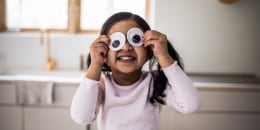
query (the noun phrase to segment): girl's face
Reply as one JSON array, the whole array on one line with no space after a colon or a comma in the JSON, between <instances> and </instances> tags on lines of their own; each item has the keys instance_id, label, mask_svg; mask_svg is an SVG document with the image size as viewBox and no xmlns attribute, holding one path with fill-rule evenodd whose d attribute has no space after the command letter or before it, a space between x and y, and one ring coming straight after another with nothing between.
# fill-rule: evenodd
<instances>
[{"instance_id":1,"label":"girl's face","mask_svg":"<svg viewBox=\"0 0 260 130\"><path fill-rule=\"evenodd\" d=\"M129 73L133 72L140 71L142 67L146 61L147 57L147 49L142 46L140 47L133 47L129 44L127 40L126 39L126 43L122 49L118 51L115 51L109 50L107 56L107 62L110 67L111 67L112 73ZM121 32L125 34L125 37L128 30L133 27L137 27L140 28L138 24L133 20L124 20L116 23L112 26L108 33L108 37L109 36L116 32Z\"/></svg>"}]
</instances>

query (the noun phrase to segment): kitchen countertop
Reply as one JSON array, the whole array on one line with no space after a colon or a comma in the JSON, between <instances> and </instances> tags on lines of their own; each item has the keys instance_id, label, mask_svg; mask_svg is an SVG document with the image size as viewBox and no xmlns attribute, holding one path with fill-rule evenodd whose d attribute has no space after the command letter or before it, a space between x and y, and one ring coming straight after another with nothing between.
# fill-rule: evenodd
<instances>
[{"instance_id":1,"label":"kitchen countertop","mask_svg":"<svg viewBox=\"0 0 260 130\"><path fill-rule=\"evenodd\" d=\"M191 79L193 82L194 86L198 87L196 88L200 88L205 89L203 88L209 89L207 88L221 90L223 89L236 90L243 90L260 91L260 78L257 77L253 75L248 74L244 75L224 74L188 74L188 75Z\"/></svg>"},{"instance_id":2,"label":"kitchen countertop","mask_svg":"<svg viewBox=\"0 0 260 130\"><path fill-rule=\"evenodd\" d=\"M85 72L83 71L62 71L58 70L48 71L30 70L12 70L14 71L9 71L0 73L0 81L12 81L19 80L38 81L52 81L55 83L66 83L79 84L82 78L85 74Z\"/></svg>"},{"instance_id":3,"label":"kitchen countertop","mask_svg":"<svg viewBox=\"0 0 260 130\"><path fill-rule=\"evenodd\" d=\"M253 75L237 75L217 74L188 74L188 75L191 79L196 87L198 86L201 87L224 87L222 88L231 87L235 87L239 86L241 88L247 87L246 86L255 88L260 89L260 78L257 77ZM13 81L17 80L38 81L52 81L55 83L74 84L78 84L81 82L82 78L85 74L85 72L79 71L73 71L71 72L67 71L62 71L42 72L38 72L34 72L26 73L22 72L16 73L10 73L0 74L0 81Z\"/></svg>"},{"instance_id":4,"label":"kitchen countertop","mask_svg":"<svg viewBox=\"0 0 260 130\"><path fill-rule=\"evenodd\" d=\"M254 75L246 74L242 75L228 74L188 74L188 75L194 83L195 82L200 82L217 83L240 83L245 84L243 83L250 84L260 84L260 78L259 78Z\"/></svg>"}]
</instances>

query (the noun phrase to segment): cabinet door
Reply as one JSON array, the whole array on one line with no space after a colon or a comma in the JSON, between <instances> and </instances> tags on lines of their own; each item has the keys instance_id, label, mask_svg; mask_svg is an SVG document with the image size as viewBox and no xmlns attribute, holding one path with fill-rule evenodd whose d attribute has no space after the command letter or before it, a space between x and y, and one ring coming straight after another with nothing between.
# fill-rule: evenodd
<instances>
[{"instance_id":1,"label":"cabinet door","mask_svg":"<svg viewBox=\"0 0 260 130\"><path fill-rule=\"evenodd\" d=\"M16 102L15 86L13 83L14 82L5 82L1 81L3 82L0 81L0 104L15 104Z\"/></svg>"},{"instance_id":2,"label":"cabinet door","mask_svg":"<svg viewBox=\"0 0 260 130\"><path fill-rule=\"evenodd\" d=\"M3 130L22 130L22 109L21 107L9 106L0 106L0 129Z\"/></svg>"},{"instance_id":3,"label":"cabinet door","mask_svg":"<svg viewBox=\"0 0 260 130\"><path fill-rule=\"evenodd\" d=\"M161 130L177 130L176 128L177 124L176 123L176 119L174 115L174 111L176 111L172 108L168 107L162 107L161 116L160 115L161 119L160 121L161 123Z\"/></svg>"},{"instance_id":4,"label":"cabinet door","mask_svg":"<svg viewBox=\"0 0 260 130\"><path fill-rule=\"evenodd\" d=\"M56 85L54 88L54 100L53 105L57 106L70 107L72 100L73 96L75 93L77 89L77 86L75 85L68 85L62 84L64 85Z\"/></svg>"},{"instance_id":5,"label":"cabinet door","mask_svg":"<svg viewBox=\"0 0 260 130\"><path fill-rule=\"evenodd\" d=\"M173 116L175 120L172 120L176 125L174 130L260 130L260 126L259 123L260 119L260 115L256 113L252 113L234 112L200 112L186 115L180 114L175 112Z\"/></svg>"},{"instance_id":6,"label":"cabinet door","mask_svg":"<svg viewBox=\"0 0 260 130\"><path fill-rule=\"evenodd\" d=\"M41 107L25 107L24 110L24 130L84 130L87 128L84 126L80 126L82 125L77 124L71 119L69 110L68 108L50 107L45 107L47 108Z\"/></svg>"},{"instance_id":7,"label":"cabinet door","mask_svg":"<svg viewBox=\"0 0 260 130\"><path fill-rule=\"evenodd\" d=\"M97 127L97 122L95 121L93 122L89 125L89 129L92 130L98 130Z\"/></svg>"},{"instance_id":8,"label":"cabinet door","mask_svg":"<svg viewBox=\"0 0 260 130\"><path fill-rule=\"evenodd\" d=\"M201 90L200 94L202 102L201 107L199 111L195 113L185 115L177 112L173 108L163 107L161 114L161 124L162 130L222 130L260 130L260 104L259 100L260 98L260 94L259 90L255 91L248 90L246 91L241 91L240 89L231 91L229 89L225 90Z\"/></svg>"}]
</instances>

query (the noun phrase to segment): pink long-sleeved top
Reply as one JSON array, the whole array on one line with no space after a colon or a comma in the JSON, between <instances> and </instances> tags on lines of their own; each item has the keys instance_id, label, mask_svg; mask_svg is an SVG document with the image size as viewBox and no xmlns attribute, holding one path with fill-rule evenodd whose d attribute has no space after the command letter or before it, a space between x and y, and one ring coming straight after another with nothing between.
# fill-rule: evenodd
<instances>
[{"instance_id":1,"label":"pink long-sleeved top","mask_svg":"<svg viewBox=\"0 0 260 130\"><path fill-rule=\"evenodd\" d=\"M143 72L141 77L138 81L133 84L129 86L121 86L115 83L112 76L108 76L102 75L100 81L91 80L85 77L83 79L73 98L71 109L71 116L73 120L80 124L85 125L89 124L96 119L98 124L98 130L160 130L160 114L161 104L151 104L148 99L151 97L153 89L153 81L151 72ZM178 111L182 113L190 113L195 111L199 109L200 103L200 99L197 91L192 82L188 77L182 70L176 63L162 69L168 79L168 83L165 92L166 96L164 100L167 106L171 107Z\"/></svg>"}]
</instances>

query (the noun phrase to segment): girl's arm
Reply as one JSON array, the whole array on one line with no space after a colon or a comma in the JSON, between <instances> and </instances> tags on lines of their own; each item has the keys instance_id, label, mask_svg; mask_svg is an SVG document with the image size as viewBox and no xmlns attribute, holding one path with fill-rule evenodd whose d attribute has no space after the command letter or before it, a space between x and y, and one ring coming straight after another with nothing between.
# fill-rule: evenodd
<instances>
[{"instance_id":1,"label":"girl's arm","mask_svg":"<svg viewBox=\"0 0 260 130\"><path fill-rule=\"evenodd\" d=\"M73 97L72 103L71 106L71 116L74 121L80 124L85 125L90 124L96 117L98 112L99 106L103 101L103 91L102 91L100 82L84 77L79 87Z\"/></svg>"},{"instance_id":2,"label":"girl's arm","mask_svg":"<svg viewBox=\"0 0 260 130\"><path fill-rule=\"evenodd\" d=\"M198 92L194 86L192 82L189 78L183 71L179 66L175 60L174 64L171 65L162 69L164 72L168 80L168 84L166 89L165 91L166 97L165 99L166 105L174 108L178 111L182 113L190 113L194 112L199 109L200 105L200 98Z\"/></svg>"},{"instance_id":3,"label":"girl's arm","mask_svg":"<svg viewBox=\"0 0 260 130\"><path fill-rule=\"evenodd\" d=\"M200 99L197 91L192 82L188 77L182 70L178 65L176 61L170 56L168 52L167 41L167 36L164 34L154 30L149 30L144 33L144 39L143 37L144 47L151 47L152 50L154 55L157 59L168 80L168 84L165 91L166 96L165 101L167 105L173 107L179 111L179 112L186 113L190 113L195 111L199 109L200 103Z\"/></svg>"},{"instance_id":4,"label":"girl's arm","mask_svg":"<svg viewBox=\"0 0 260 130\"><path fill-rule=\"evenodd\" d=\"M71 108L71 117L77 122L84 125L88 124L95 119L96 115L97 115L99 106L103 101L104 94L101 88L102 86L102 78L100 81L102 66L106 59L107 49L108 51L107 45L109 44L109 40L108 36L104 35L100 35L90 46L90 52L91 62L85 77L83 79L73 98Z\"/></svg>"}]
</instances>

